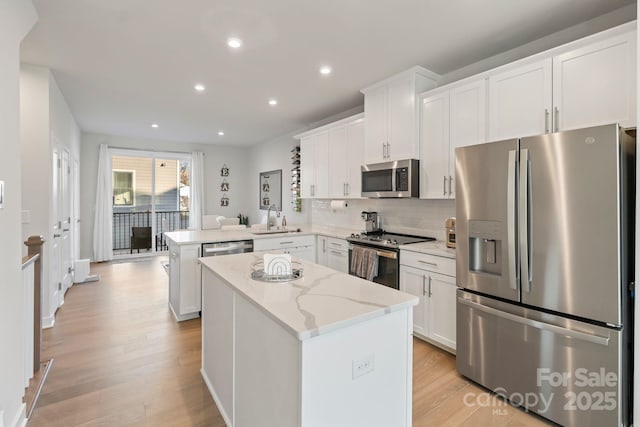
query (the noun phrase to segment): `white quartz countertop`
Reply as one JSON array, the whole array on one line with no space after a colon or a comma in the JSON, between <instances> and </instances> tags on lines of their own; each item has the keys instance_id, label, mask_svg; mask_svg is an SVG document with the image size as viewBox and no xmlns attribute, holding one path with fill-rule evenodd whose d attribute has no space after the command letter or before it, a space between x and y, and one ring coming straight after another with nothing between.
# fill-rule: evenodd
<instances>
[{"instance_id":1,"label":"white quartz countertop","mask_svg":"<svg viewBox=\"0 0 640 427\"><path fill-rule=\"evenodd\" d=\"M431 241L429 242L424 242L402 245L399 246L400 249L409 251L439 256L456 259L456 249L446 248L446 242L442 241Z\"/></svg>"},{"instance_id":2,"label":"white quartz countertop","mask_svg":"<svg viewBox=\"0 0 640 427\"><path fill-rule=\"evenodd\" d=\"M338 228L301 226L292 225L287 229L294 230L300 229L300 232L279 233L267 234L252 234L260 229L249 228L240 230L185 230L169 232L164 233L170 244L181 245L190 244L213 243L231 241L250 240L274 238L289 236L314 235L321 235L345 239L349 235L358 231L355 230Z\"/></svg>"},{"instance_id":3,"label":"white quartz countertop","mask_svg":"<svg viewBox=\"0 0 640 427\"><path fill-rule=\"evenodd\" d=\"M263 257L258 253L244 253L234 255L200 258L203 267L210 270L235 290L301 340L306 339L416 305L418 301L417 297L313 263L301 260L304 270L303 278L285 283L266 283L251 279L251 265Z\"/></svg>"}]
</instances>

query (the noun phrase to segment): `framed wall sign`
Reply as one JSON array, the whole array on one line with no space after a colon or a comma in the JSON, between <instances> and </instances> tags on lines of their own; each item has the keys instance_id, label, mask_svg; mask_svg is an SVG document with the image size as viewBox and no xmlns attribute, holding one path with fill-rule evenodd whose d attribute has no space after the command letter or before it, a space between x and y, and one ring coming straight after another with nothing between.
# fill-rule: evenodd
<instances>
[{"instance_id":1,"label":"framed wall sign","mask_svg":"<svg viewBox=\"0 0 640 427\"><path fill-rule=\"evenodd\" d=\"M261 172L259 178L259 208L262 210L267 210L271 205L275 205L278 210L282 210L282 169L265 172Z\"/></svg>"}]
</instances>

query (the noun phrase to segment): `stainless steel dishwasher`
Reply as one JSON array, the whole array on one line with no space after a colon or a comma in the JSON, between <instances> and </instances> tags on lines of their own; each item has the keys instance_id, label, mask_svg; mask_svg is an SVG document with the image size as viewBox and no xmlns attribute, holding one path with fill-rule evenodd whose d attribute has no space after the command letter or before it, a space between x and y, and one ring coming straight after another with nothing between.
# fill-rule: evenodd
<instances>
[{"instance_id":1,"label":"stainless steel dishwasher","mask_svg":"<svg viewBox=\"0 0 640 427\"><path fill-rule=\"evenodd\" d=\"M244 240L240 241L234 241L210 243L203 243L201 253L203 257L213 256L217 256L241 253L249 252L253 252L253 240Z\"/></svg>"}]
</instances>

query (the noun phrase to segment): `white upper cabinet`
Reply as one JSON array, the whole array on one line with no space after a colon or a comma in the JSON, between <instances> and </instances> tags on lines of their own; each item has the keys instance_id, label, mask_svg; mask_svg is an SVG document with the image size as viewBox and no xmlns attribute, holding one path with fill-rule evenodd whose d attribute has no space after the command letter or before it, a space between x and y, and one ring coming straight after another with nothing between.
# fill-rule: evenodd
<instances>
[{"instance_id":1,"label":"white upper cabinet","mask_svg":"<svg viewBox=\"0 0 640 427\"><path fill-rule=\"evenodd\" d=\"M421 95L420 122L420 198L431 199L455 198L455 148L486 142L486 80L483 78L475 81L466 81L461 84L455 84Z\"/></svg>"},{"instance_id":2,"label":"white upper cabinet","mask_svg":"<svg viewBox=\"0 0 640 427\"><path fill-rule=\"evenodd\" d=\"M301 193L301 198L311 198L313 193L313 186L315 182L314 150L312 136L307 136L300 139L300 150L301 154L300 159Z\"/></svg>"},{"instance_id":3,"label":"white upper cabinet","mask_svg":"<svg viewBox=\"0 0 640 427\"><path fill-rule=\"evenodd\" d=\"M637 80L636 51L636 33L627 33L558 55L553 58L553 94L555 130L565 130L617 122L624 127L636 127L636 84Z\"/></svg>"},{"instance_id":4,"label":"white upper cabinet","mask_svg":"<svg viewBox=\"0 0 640 427\"><path fill-rule=\"evenodd\" d=\"M361 187L360 166L362 162L362 155L364 135L363 114L358 114L304 133L294 137L300 139L301 175L301 198L359 198L361 194Z\"/></svg>"},{"instance_id":5,"label":"white upper cabinet","mask_svg":"<svg viewBox=\"0 0 640 427\"><path fill-rule=\"evenodd\" d=\"M418 135L418 108L416 94L435 87L439 76L421 67L415 67L362 90L365 100L364 104L366 116L364 138L364 164L414 158L418 158L419 154Z\"/></svg>"},{"instance_id":6,"label":"white upper cabinet","mask_svg":"<svg viewBox=\"0 0 640 427\"><path fill-rule=\"evenodd\" d=\"M499 72L489 72L489 140L493 141L541 134L617 122L626 127L636 126L636 35L635 30L611 36L607 32L589 37L536 56L537 62L526 60L501 68Z\"/></svg>"},{"instance_id":7,"label":"white upper cabinet","mask_svg":"<svg viewBox=\"0 0 640 427\"><path fill-rule=\"evenodd\" d=\"M328 131L323 131L302 138L300 143L301 159L301 166L300 170L301 176L301 198L318 198L327 197L328 191L328 166L329 162L328 157Z\"/></svg>"},{"instance_id":8,"label":"white upper cabinet","mask_svg":"<svg viewBox=\"0 0 640 427\"><path fill-rule=\"evenodd\" d=\"M346 196L350 198L361 198L361 168L363 161L364 139L365 139L364 132L365 122L363 117L347 124L347 144L348 148L347 157L347 175Z\"/></svg>"},{"instance_id":9,"label":"white upper cabinet","mask_svg":"<svg viewBox=\"0 0 640 427\"><path fill-rule=\"evenodd\" d=\"M552 100L552 61L550 58L533 63L516 67L489 77L489 140L494 141L541 134L549 132L551 128Z\"/></svg>"}]
</instances>

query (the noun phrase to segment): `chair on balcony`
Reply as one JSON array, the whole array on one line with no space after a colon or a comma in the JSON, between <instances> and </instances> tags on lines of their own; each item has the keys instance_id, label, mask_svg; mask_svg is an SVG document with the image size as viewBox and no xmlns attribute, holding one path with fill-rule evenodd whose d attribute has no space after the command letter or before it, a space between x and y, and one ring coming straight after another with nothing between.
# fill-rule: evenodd
<instances>
[{"instance_id":1,"label":"chair on balcony","mask_svg":"<svg viewBox=\"0 0 640 427\"><path fill-rule=\"evenodd\" d=\"M131 227L130 248L131 255L136 248L139 254L140 249L152 249L152 236L151 227Z\"/></svg>"}]
</instances>

